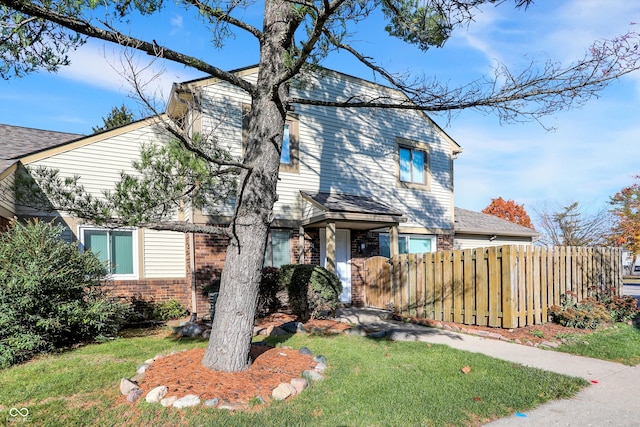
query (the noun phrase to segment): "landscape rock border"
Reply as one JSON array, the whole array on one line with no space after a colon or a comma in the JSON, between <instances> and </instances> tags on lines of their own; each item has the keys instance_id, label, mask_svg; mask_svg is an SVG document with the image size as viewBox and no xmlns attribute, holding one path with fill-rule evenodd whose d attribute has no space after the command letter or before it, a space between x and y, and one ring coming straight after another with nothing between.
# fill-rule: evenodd
<instances>
[{"instance_id":1,"label":"landscape rock border","mask_svg":"<svg viewBox=\"0 0 640 427\"><path fill-rule=\"evenodd\" d=\"M231 411L248 409L250 403L265 404L263 396L255 396L251 402L232 403L224 402L219 398L208 399L202 402L199 395L189 394L182 396L167 396L168 386L160 385L148 391L145 397L146 403L159 404L165 407L184 408L201 405L210 408L222 409ZM285 400L301 393L308 388L311 383L324 379L324 372L327 366L326 356L316 355L313 360L316 364L313 370L304 370L299 377L292 378L289 383L282 382L272 390L271 399L279 401ZM120 393L125 396L128 402L135 403L143 396L143 390L138 386L138 381L144 377L146 371L154 362L166 356L161 353L152 358L147 360L136 367L136 374L130 378L121 378L119 386ZM307 347L303 347L298 350L300 354L313 355L312 351ZM169 355L178 353L178 351L173 351ZM281 348L292 349L290 346Z\"/></svg>"}]
</instances>

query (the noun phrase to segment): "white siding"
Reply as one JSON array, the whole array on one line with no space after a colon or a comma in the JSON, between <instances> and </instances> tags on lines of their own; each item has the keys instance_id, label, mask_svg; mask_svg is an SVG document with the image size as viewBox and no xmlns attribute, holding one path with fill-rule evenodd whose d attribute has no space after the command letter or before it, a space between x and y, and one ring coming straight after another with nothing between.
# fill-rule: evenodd
<instances>
[{"instance_id":1,"label":"white siding","mask_svg":"<svg viewBox=\"0 0 640 427\"><path fill-rule=\"evenodd\" d=\"M471 249L483 247L491 247L507 245L532 245L531 238L519 237L499 237L493 240L489 240L490 236L474 235L455 235L454 240L454 249L458 250Z\"/></svg>"},{"instance_id":2,"label":"white siding","mask_svg":"<svg viewBox=\"0 0 640 427\"><path fill-rule=\"evenodd\" d=\"M181 278L186 277L185 234L176 232L144 230L143 235L143 252L144 274L144 278Z\"/></svg>"},{"instance_id":3,"label":"white siding","mask_svg":"<svg viewBox=\"0 0 640 427\"><path fill-rule=\"evenodd\" d=\"M15 180L15 172L12 172L0 181L0 216L3 216L7 218L10 218L16 214L15 196L12 190Z\"/></svg>"},{"instance_id":4,"label":"white siding","mask_svg":"<svg viewBox=\"0 0 640 427\"><path fill-rule=\"evenodd\" d=\"M300 173L281 172L278 187L279 199L275 207L276 218L300 220L303 214L303 203L298 191L340 193L367 196L403 211L408 221L403 226L451 229L452 192L450 174L450 143L431 124L423 114L415 111L329 108L295 105L295 114L299 116ZM250 102L247 95L224 82L203 88L205 128L219 136L219 142L230 147L235 155L241 156L242 103ZM396 185L396 137L428 144L430 148L430 190L401 188ZM342 75L329 73L302 90L292 89L292 96L312 97L316 99L342 99L356 95L390 95L385 88Z\"/></svg>"},{"instance_id":5,"label":"white siding","mask_svg":"<svg viewBox=\"0 0 640 427\"><path fill-rule=\"evenodd\" d=\"M120 172L135 173L131 163L139 159L141 146L145 143L156 143L167 139L166 135L161 133L155 126L148 126L108 138L71 150L30 163L28 167L37 167L41 166L58 169L63 177L77 175L81 176L80 184L84 185L86 190L95 196L100 196L103 190L114 190L114 183L120 180Z\"/></svg>"}]
</instances>

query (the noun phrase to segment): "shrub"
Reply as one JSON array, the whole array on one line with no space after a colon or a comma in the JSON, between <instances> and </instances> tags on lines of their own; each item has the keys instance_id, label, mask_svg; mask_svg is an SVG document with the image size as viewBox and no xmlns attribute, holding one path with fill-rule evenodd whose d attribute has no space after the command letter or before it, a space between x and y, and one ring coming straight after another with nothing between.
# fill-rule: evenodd
<instances>
[{"instance_id":1,"label":"shrub","mask_svg":"<svg viewBox=\"0 0 640 427\"><path fill-rule=\"evenodd\" d=\"M278 297L278 293L282 289L279 280L279 269L275 267L264 267L262 273L261 281L259 289L257 311L256 313L259 318L275 312L282 306Z\"/></svg>"},{"instance_id":2,"label":"shrub","mask_svg":"<svg viewBox=\"0 0 640 427\"><path fill-rule=\"evenodd\" d=\"M627 295L622 297L618 296L612 297L610 302L606 306L614 322L626 322L632 320L640 313L640 309L638 306L638 301L633 296Z\"/></svg>"},{"instance_id":3,"label":"shrub","mask_svg":"<svg viewBox=\"0 0 640 427\"><path fill-rule=\"evenodd\" d=\"M303 321L324 316L333 315L339 303L339 297L342 291L342 287L339 277L322 267L310 265L290 265L281 266L280 275L280 283L287 289L290 307L293 313Z\"/></svg>"},{"instance_id":4,"label":"shrub","mask_svg":"<svg viewBox=\"0 0 640 427\"><path fill-rule=\"evenodd\" d=\"M129 317L128 322L141 322L154 320L163 321L182 318L188 314L187 309L181 304L173 298L161 303L155 303L153 299L145 299L140 295L131 297L131 314Z\"/></svg>"},{"instance_id":5,"label":"shrub","mask_svg":"<svg viewBox=\"0 0 640 427\"><path fill-rule=\"evenodd\" d=\"M155 305L152 315L154 320L159 320L163 321L177 319L184 317L188 314L187 309L175 299L171 298L169 300Z\"/></svg>"},{"instance_id":6,"label":"shrub","mask_svg":"<svg viewBox=\"0 0 640 427\"><path fill-rule=\"evenodd\" d=\"M614 287L609 288L601 286L593 286L589 288L589 295L605 306L609 312L611 317L611 320L615 322L625 322L633 319L639 314L638 303L632 296L618 296L618 290Z\"/></svg>"},{"instance_id":7,"label":"shrub","mask_svg":"<svg viewBox=\"0 0 640 427\"><path fill-rule=\"evenodd\" d=\"M561 306L553 305L550 310L553 322L569 327L585 329L595 329L602 323L611 321L611 317L605 306L592 297L586 298L577 303L573 292L567 292L562 298L562 302Z\"/></svg>"},{"instance_id":8,"label":"shrub","mask_svg":"<svg viewBox=\"0 0 640 427\"><path fill-rule=\"evenodd\" d=\"M128 314L129 306L111 299L101 289L100 282L105 277L106 269L92 252L80 253L76 245L60 240L63 227L37 221L33 221L26 224L13 223L7 232L0 233L0 331L0 368L27 360L37 353L48 352L77 343L114 335L123 324Z\"/></svg>"}]
</instances>

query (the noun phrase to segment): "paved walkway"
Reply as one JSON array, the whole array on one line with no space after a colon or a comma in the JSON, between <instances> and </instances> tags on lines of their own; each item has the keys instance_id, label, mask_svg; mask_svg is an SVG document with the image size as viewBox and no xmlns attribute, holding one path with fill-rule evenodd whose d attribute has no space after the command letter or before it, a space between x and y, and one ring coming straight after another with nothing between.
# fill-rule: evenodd
<instances>
[{"instance_id":1,"label":"paved walkway","mask_svg":"<svg viewBox=\"0 0 640 427\"><path fill-rule=\"evenodd\" d=\"M394 340L407 340L443 344L462 350L481 353L493 357L570 376L581 377L593 383L571 399L551 401L528 412L497 420L487 426L600 426L635 427L640 426L640 365L632 367L616 363L583 357L547 350L434 328L430 328L388 320L388 313L383 310L346 308L339 310L337 315L341 320L348 321L370 331L374 330L385 332L388 337Z\"/></svg>"}]
</instances>

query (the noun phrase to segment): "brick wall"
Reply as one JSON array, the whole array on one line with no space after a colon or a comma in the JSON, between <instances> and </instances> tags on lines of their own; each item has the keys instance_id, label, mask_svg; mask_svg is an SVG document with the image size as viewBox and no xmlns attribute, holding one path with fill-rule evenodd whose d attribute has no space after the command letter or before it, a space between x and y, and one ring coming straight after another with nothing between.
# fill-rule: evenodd
<instances>
[{"instance_id":1,"label":"brick wall","mask_svg":"<svg viewBox=\"0 0 640 427\"><path fill-rule=\"evenodd\" d=\"M2 217L0 217L0 232L6 231L8 228L10 224L10 220L6 218Z\"/></svg>"},{"instance_id":2,"label":"brick wall","mask_svg":"<svg viewBox=\"0 0 640 427\"><path fill-rule=\"evenodd\" d=\"M161 303L169 300L172 298L177 300L184 306L190 310L191 308L191 293L189 283L187 279L149 279L147 280L118 280L108 281L103 284L103 288L109 291L111 295L129 300L134 297L143 299L147 301L151 300L156 303Z\"/></svg>"},{"instance_id":3,"label":"brick wall","mask_svg":"<svg viewBox=\"0 0 640 427\"><path fill-rule=\"evenodd\" d=\"M445 234L441 234L437 236L437 251L453 250L454 248L454 234L450 234L444 235Z\"/></svg>"}]
</instances>

